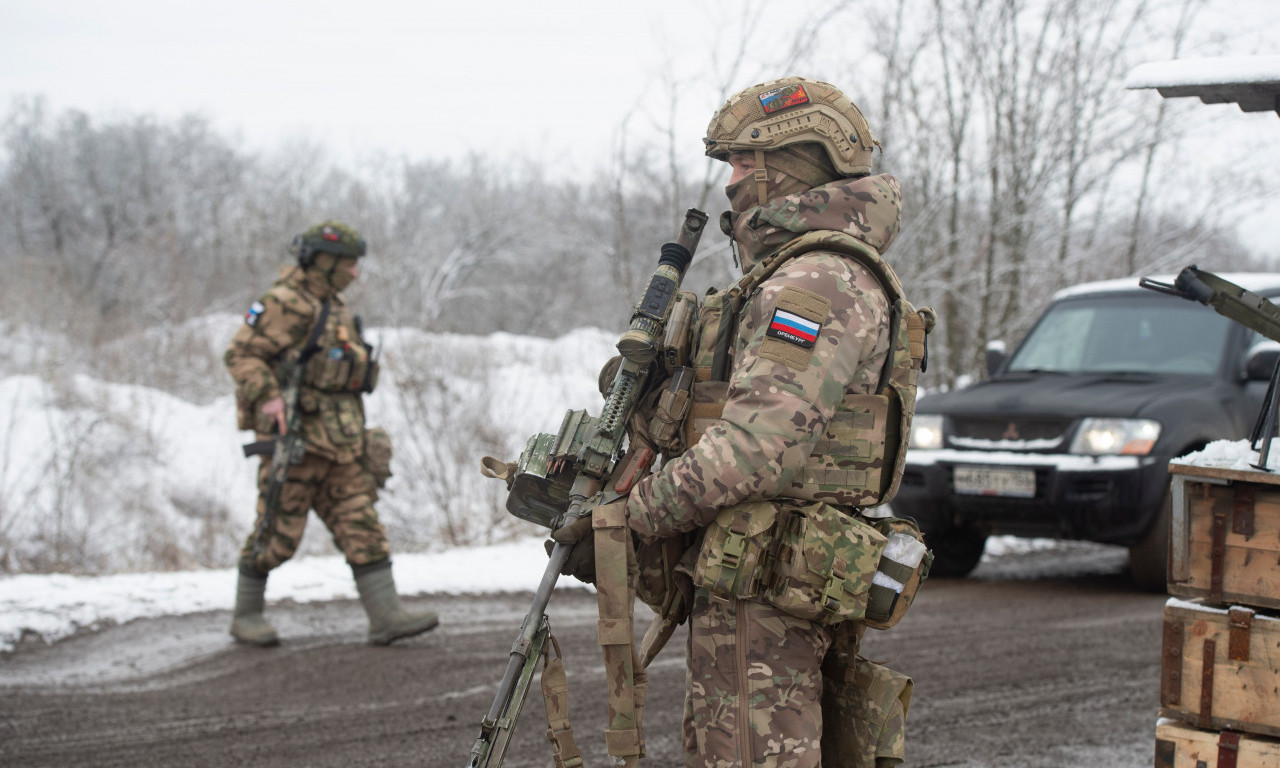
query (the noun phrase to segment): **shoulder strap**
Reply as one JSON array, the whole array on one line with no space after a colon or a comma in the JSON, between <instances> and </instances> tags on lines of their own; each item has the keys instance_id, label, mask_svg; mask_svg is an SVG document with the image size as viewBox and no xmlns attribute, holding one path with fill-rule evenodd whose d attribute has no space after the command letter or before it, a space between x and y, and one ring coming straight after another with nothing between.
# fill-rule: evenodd
<instances>
[{"instance_id":1,"label":"shoulder strap","mask_svg":"<svg viewBox=\"0 0 1280 768\"><path fill-rule=\"evenodd\" d=\"M636 569L635 553L627 524L626 503L622 501L595 507L592 512L599 617L598 642L603 651L609 694L609 723L606 733L606 749L622 768L635 768L644 752L642 729L643 709L647 688L647 674L642 666L634 643L633 626L633 608L636 595L632 575Z\"/></svg>"},{"instance_id":2,"label":"shoulder strap","mask_svg":"<svg viewBox=\"0 0 1280 768\"><path fill-rule=\"evenodd\" d=\"M325 299L322 303L319 316L310 333L303 347L298 360L299 365L305 364L319 349L318 341L324 330L330 311L330 299Z\"/></svg>"}]
</instances>

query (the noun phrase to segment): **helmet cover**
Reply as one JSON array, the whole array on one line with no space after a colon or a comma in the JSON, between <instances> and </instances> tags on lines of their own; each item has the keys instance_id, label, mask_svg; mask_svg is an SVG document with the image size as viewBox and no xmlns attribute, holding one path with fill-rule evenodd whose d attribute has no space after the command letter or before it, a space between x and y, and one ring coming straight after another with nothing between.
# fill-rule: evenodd
<instances>
[{"instance_id":1,"label":"helmet cover","mask_svg":"<svg viewBox=\"0 0 1280 768\"><path fill-rule=\"evenodd\" d=\"M290 253L304 266L311 266L317 253L328 253L340 258L360 258L366 254L366 244L364 238L348 225L330 220L315 225L293 238L290 247Z\"/></svg>"},{"instance_id":2,"label":"helmet cover","mask_svg":"<svg viewBox=\"0 0 1280 768\"><path fill-rule=\"evenodd\" d=\"M734 95L713 115L704 139L706 156L723 161L733 152L769 151L792 145L810 142L822 145L839 174L847 177L870 174L873 149L878 145L862 113L840 90L825 82L799 77L788 77L752 86Z\"/></svg>"}]
</instances>

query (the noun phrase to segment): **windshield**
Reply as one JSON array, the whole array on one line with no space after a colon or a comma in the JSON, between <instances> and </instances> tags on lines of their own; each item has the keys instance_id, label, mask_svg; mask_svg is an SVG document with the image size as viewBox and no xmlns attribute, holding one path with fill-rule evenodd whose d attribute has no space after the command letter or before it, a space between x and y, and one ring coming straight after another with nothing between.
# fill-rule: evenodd
<instances>
[{"instance_id":1,"label":"windshield","mask_svg":"<svg viewBox=\"0 0 1280 768\"><path fill-rule=\"evenodd\" d=\"M1141 373L1212 374L1218 371L1231 322L1210 308L1174 297L1117 295L1069 299L1053 304L1017 350L1006 370L1010 372L1040 370L1073 373L1134 372Z\"/></svg>"}]
</instances>

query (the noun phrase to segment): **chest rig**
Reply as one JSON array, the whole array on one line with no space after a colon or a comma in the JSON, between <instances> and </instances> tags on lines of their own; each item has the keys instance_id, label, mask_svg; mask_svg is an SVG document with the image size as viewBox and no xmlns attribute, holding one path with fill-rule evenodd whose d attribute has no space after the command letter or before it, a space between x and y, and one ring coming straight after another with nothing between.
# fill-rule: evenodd
<instances>
[{"instance_id":1,"label":"chest rig","mask_svg":"<svg viewBox=\"0 0 1280 768\"><path fill-rule=\"evenodd\" d=\"M934 312L927 307L918 310L906 300L900 281L888 263L868 245L842 232L824 231L805 234L788 243L729 288L705 296L697 310L697 321L690 324L690 364L694 372L689 405L680 436L680 450L695 443L721 416L728 394L735 339L744 307L755 291L785 263L812 251L833 252L857 261L873 274L887 294L890 306L889 353L873 394L847 390L800 474L782 496L846 507L871 507L886 503L898 491L915 404L917 379L927 364L926 336L936 322Z\"/></svg>"}]
</instances>

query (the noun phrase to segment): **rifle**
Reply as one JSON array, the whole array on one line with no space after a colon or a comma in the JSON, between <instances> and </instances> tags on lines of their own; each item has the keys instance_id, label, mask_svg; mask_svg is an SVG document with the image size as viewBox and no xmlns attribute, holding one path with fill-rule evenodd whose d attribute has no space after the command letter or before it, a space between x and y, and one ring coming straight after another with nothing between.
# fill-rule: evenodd
<instances>
[{"instance_id":1,"label":"rifle","mask_svg":"<svg viewBox=\"0 0 1280 768\"><path fill-rule=\"evenodd\" d=\"M1177 276L1173 284L1164 283L1144 277L1139 280L1140 287L1197 302L1210 307L1220 314L1243 325L1273 341L1280 342L1280 308L1267 299L1209 272L1201 270L1194 264L1184 268ZM1277 431L1277 417L1280 413L1280 360L1277 360L1263 404L1251 435L1251 446L1260 452L1259 462L1253 467L1265 471L1272 471L1267 465L1271 442Z\"/></svg>"},{"instance_id":2,"label":"rifle","mask_svg":"<svg viewBox=\"0 0 1280 768\"><path fill-rule=\"evenodd\" d=\"M281 396L284 402L285 429L283 434L271 440L256 441L242 446L245 457L270 454L272 458L268 486L265 496L264 513L257 528L252 554L255 561L265 551L268 536L278 513L282 491L287 480L288 468L301 463L307 449L301 427L301 417L298 401L304 370L308 361L320 348L318 341L323 332L330 309L329 300L324 300L319 316L296 361L280 363Z\"/></svg>"},{"instance_id":3,"label":"rifle","mask_svg":"<svg viewBox=\"0 0 1280 768\"><path fill-rule=\"evenodd\" d=\"M507 479L509 491L506 507L515 516L555 530L589 515L596 505L622 498L655 458L651 446L634 443L623 453L627 422L642 397L652 368L663 363L661 354L665 328L678 295L680 283L698 245L707 215L689 208L676 242L662 245L659 264L632 315L630 326L616 344L621 357L599 417L592 417L584 410L568 411L557 434L541 433L530 436L514 468L497 468L486 462L485 475ZM507 666L490 709L482 720L480 733L471 750L467 768L499 768L550 632L545 610L560 573L575 545L556 541L534 599L511 650Z\"/></svg>"}]
</instances>

